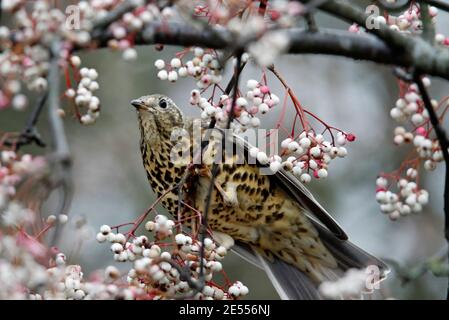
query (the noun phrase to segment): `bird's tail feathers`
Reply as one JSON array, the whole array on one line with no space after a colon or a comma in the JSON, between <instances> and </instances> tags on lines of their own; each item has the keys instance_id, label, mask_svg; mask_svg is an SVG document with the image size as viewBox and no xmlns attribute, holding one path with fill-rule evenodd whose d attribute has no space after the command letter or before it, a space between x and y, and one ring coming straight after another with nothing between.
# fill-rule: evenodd
<instances>
[{"instance_id":1,"label":"bird's tail feathers","mask_svg":"<svg viewBox=\"0 0 449 320\"><path fill-rule=\"evenodd\" d=\"M265 270L269 278L279 295L281 299L292 300L305 300L326 299L320 292L319 287L321 283L313 280L298 268L275 257L270 261L246 244L237 243L233 251L252 263ZM321 267L320 272L323 278L322 281L335 281L344 276L345 272L350 269L364 269L371 266L374 272L378 271L378 277L379 281L385 279L389 270L385 263L346 240L339 239L320 224L313 222L319 234L321 240L337 261L338 267L334 268Z\"/></svg>"}]
</instances>

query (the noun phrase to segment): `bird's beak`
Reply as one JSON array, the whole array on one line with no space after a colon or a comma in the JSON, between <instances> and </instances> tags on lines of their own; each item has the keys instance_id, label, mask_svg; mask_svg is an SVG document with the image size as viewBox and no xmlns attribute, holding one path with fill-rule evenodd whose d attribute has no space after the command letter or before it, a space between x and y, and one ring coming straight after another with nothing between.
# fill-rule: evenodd
<instances>
[{"instance_id":1,"label":"bird's beak","mask_svg":"<svg viewBox=\"0 0 449 320\"><path fill-rule=\"evenodd\" d=\"M131 101L131 105L135 107L138 110L147 110L143 101L139 99L135 99Z\"/></svg>"}]
</instances>

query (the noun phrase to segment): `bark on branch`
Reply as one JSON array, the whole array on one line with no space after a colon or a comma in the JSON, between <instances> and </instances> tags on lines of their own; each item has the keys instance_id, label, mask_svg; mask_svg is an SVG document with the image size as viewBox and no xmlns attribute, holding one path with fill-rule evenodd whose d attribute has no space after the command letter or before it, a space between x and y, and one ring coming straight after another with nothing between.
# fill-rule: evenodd
<instances>
[{"instance_id":1,"label":"bark on branch","mask_svg":"<svg viewBox=\"0 0 449 320\"><path fill-rule=\"evenodd\" d=\"M358 60L362 60L414 69L420 73L439 77L449 80L449 49L435 47L418 37L414 38L407 38L401 35L398 42L392 36L388 41L368 34L364 35L354 34L349 32L336 30L326 30L312 33L303 29L295 28L283 31L290 40L289 54L319 54L340 56ZM203 30L179 23L162 24L154 23L146 27L136 38L135 45L148 45L159 44L181 46L198 46L216 49L227 49L238 46L245 49L248 44L257 39L237 39L233 34L221 29L219 37L216 30ZM106 47L108 40L112 39L112 35L104 34L98 39L97 47ZM394 45L389 44L392 40ZM83 48L75 48L78 50Z\"/></svg>"},{"instance_id":2,"label":"bark on branch","mask_svg":"<svg viewBox=\"0 0 449 320\"><path fill-rule=\"evenodd\" d=\"M449 140L445 130L442 126L438 117L432 105L430 97L421 79L421 75L414 73L414 81L417 85L421 94L425 107L428 112L430 121L437 137L439 143L442 150L444 160L445 164L445 176L444 199L444 205L445 227L445 238L449 247ZM449 284L448 282L447 299L449 301Z\"/></svg>"},{"instance_id":3,"label":"bark on branch","mask_svg":"<svg viewBox=\"0 0 449 320\"><path fill-rule=\"evenodd\" d=\"M57 214L67 214L71 203L73 190L72 186L71 167L71 156L65 130L63 121L58 114L58 110L60 107L60 87L59 58L59 52L61 49L61 42L56 38L52 43L50 49L51 56L50 67L48 78L49 87L48 98L48 121L50 129L52 141L52 151L48 157L54 166L54 180L55 187L59 187L62 196L59 199L59 206L57 210ZM60 227L57 223L51 243L53 246L57 243L60 232Z\"/></svg>"}]
</instances>

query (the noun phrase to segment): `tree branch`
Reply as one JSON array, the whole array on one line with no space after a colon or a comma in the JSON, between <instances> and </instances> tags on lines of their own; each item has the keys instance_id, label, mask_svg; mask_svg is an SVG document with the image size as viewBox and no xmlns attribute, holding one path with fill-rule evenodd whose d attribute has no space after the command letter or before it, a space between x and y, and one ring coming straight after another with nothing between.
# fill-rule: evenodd
<instances>
[{"instance_id":1,"label":"tree branch","mask_svg":"<svg viewBox=\"0 0 449 320\"><path fill-rule=\"evenodd\" d=\"M444 129L441 125L437 115L432 105L431 100L427 91L422 81L420 74L416 73L415 72L414 76L414 81L417 85L421 94L425 107L428 112L430 121L434 129L443 154L445 165L445 172L444 203L445 227L445 238L449 246L449 149L449 142L448 138ZM449 278L448 283L447 299L449 300Z\"/></svg>"},{"instance_id":2,"label":"tree branch","mask_svg":"<svg viewBox=\"0 0 449 320\"><path fill-rule=\"evenodd\" d=\"M365 26L369 15L358 8L355 5L337 0L328 1L318 7L319 9L329 14L345 21L351 24L355 23L361 26ZM400 33L390 29L387 24L379 24L379 28L374 28L366 31L375 35L379 38L383 40L391 46L403 49L410 44L410 39ZM302 1L298 0L296 1L308 3L313 0Z\"/></svg>"},{"instance_id":3,"label":"tree branch","mask_svg":"<svg viewBox=\"0 0 449 320\"><path fill-rule=\"evenodd\" d=\"M322 5L331 0L312 0L304 6L304 11L305 15L310 14Z\"/></svg>"},{"instance_id":4,"label":"tree branch","mask_svg":"<svg viewBox=\"0 0 449 320\"><path fill-rule=\"evenodd\" d=\"M104 32L109 25L118 20L126 13L132 11L136 6L133 1L127 0L116 7L105 16L102 18L94 22L92 34L92 38L96 38Z\"/></svg>"},{"instance_id":5,"label":"tree branch","mask_svg":"<svg viewBox=\"0 0 449 320\"><path fill-rule=\"evenodd\" d=\"M45 92L38 100L33 109L24 129L18 138L19 139L9 139L4 142L4 145L13 147L17 150L23 146L28 145L34 143L41 147L47 146L41 138L39 133L36 127L38 120L47 99L48 92Z\"/></svg>"},{"instance_id":6,"label":"tree branch","mask_svg":"<svg viewBox=\"0 0 449 320\"><path fill-rule=\"evenodd\" d=\"M429 5L436 7L444 11L445 11L449 12L449 4L447 1L439 0L422 0L425 2Z\"/></svg>"},{"instance_id":7,"label":"tree branch","mask_svg":"<svg viewBox=\"0 0 449 320\"><path fill-rule=\"evenodd\" d=\"M394 12L407 9L410 6L411 0L397 0L396 2L392 3L386 0L375 0L375 4L380 6L382 9L390 11L394 11Z\"/></svg>"},{"instance_id":8,"label":"tree branch","mask_svg":"<svg viewBox=\"0 0 449 320\"><path fill-rule=\"evenodd\" d=\"M392 3L388 3L388 1L384 0L377 0L376 3L378 3L383 9L390 10L398 11L399 10L404 10L408 8L412 2L411 0L399 0L396 4ZM425 3L430 6L433 6L440 9L444 11L449 11L449 3L445 0L421 0L421 2Z\"/></svg>"},{"instance_id":9,"label":"tree branch","mask_svg":"<svg viewBox=\"0 0 449 320\"><path fill-rule=\"evenodd\" d=\"M421 16L423 27L422 35L423 39L432 44L434 43L435 37L435 28L432 21L432 17L430 15L429 10L429 6L424 0L420 0L421 14Z\"/></svg>"},{"instance_id":10,"label":"tree branch","mask_svg":"<svg viewBox=\"0 0 449 320\"><path fill-rule=\"evenodd\" d=\"M290 40L290 47L287 53L296 54L320 54L341 56L357 60L362 60L408 68L413 68L421 73L439 77L449 80L449 50L445 48L436 48L420 38L405 38L399 34L401 41L392 47L384 41L369 35L359 35L344 31L335 31L330 30L311 33L299 27L284 31ZM140 33L136 36L135 45L149 45L158 44L182 46L200 46L214 49L243 48L256 39L236 39L229 31L221 30L218 38L216 30L200 30L187 25L176 23L163 24L155 23L149 25ZM102 38L97 38L97 47L106 47L108 40L113 39L111 34L103 34ZM75 50L83 49L79 47Z\"/></svg>"},{"instance_id":11,"label":"tree branch","mask_svg":"<svg viewBox=\"0 0 449 320\"><path fill-rule=\"evenodd\" d=\"M304 15L306 21L307 27L307 31L310 32L318 32L319 30L313 13L309 12Z\"/></svg>"},{"instance_id":12,"label":"tree branch","mask_svg":"<svg viewBox=\"0 0 449 320\"><path fill-rule=\"evenodd\" d=\"M56 178L55 183L56 187L60 187L61 193L59 208L56 214L67 214L71 203L72 196L71 161L71 157L63 122L58 113L60 102L60 92L59 55L61 48L61 42L57 38L51 45L50 51L51 55L50 68L48 78L49 87L48 108L48 119L52 140L52 144L53 152L49 155L49 159L55 166L54 170ZM50 244L55 245L58 239L60 232L59 224L57 224Z\"/></svg>"},{"instance_id":13,"label":"tree branch","mask_svg":"<svg viewBox=\"0 0 449 320\"><path fill-rule=\"evenodd\" d=\"M436 48L420 38L410 37L404 35L391 29L385 24L380 24L379 28L375 28L367 31L373 34L383 41L387 47L391 49L390 59L397 55L409 62L403 64L410 64L409 67L413 66L414 70L418 71L422 74L426 74L433 75L449 79L449 50L446 48ZM355 6L338 0L333 1L327 2L319 7L321 10L350 23L355 23L365 26L368 15ZM309 3L310 1L299 1Z\"/></svg>"}]
</instances>

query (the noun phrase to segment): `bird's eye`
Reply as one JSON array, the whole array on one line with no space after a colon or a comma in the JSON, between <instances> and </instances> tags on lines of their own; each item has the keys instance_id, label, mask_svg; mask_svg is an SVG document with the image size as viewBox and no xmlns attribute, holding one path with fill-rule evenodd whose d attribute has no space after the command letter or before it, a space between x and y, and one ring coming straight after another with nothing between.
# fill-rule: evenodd
<instances>
[{"instance_id":1,"label":"bird's eye","mask_svg":"<svg viewBox=\"0 0 449 320\"><path fill-rule=\"evenodd\" d=\"M161 99L159 102L159 107L161 108L165 108L167 107L167 103L165 99Z\"/></svg>"}]
</instances>

